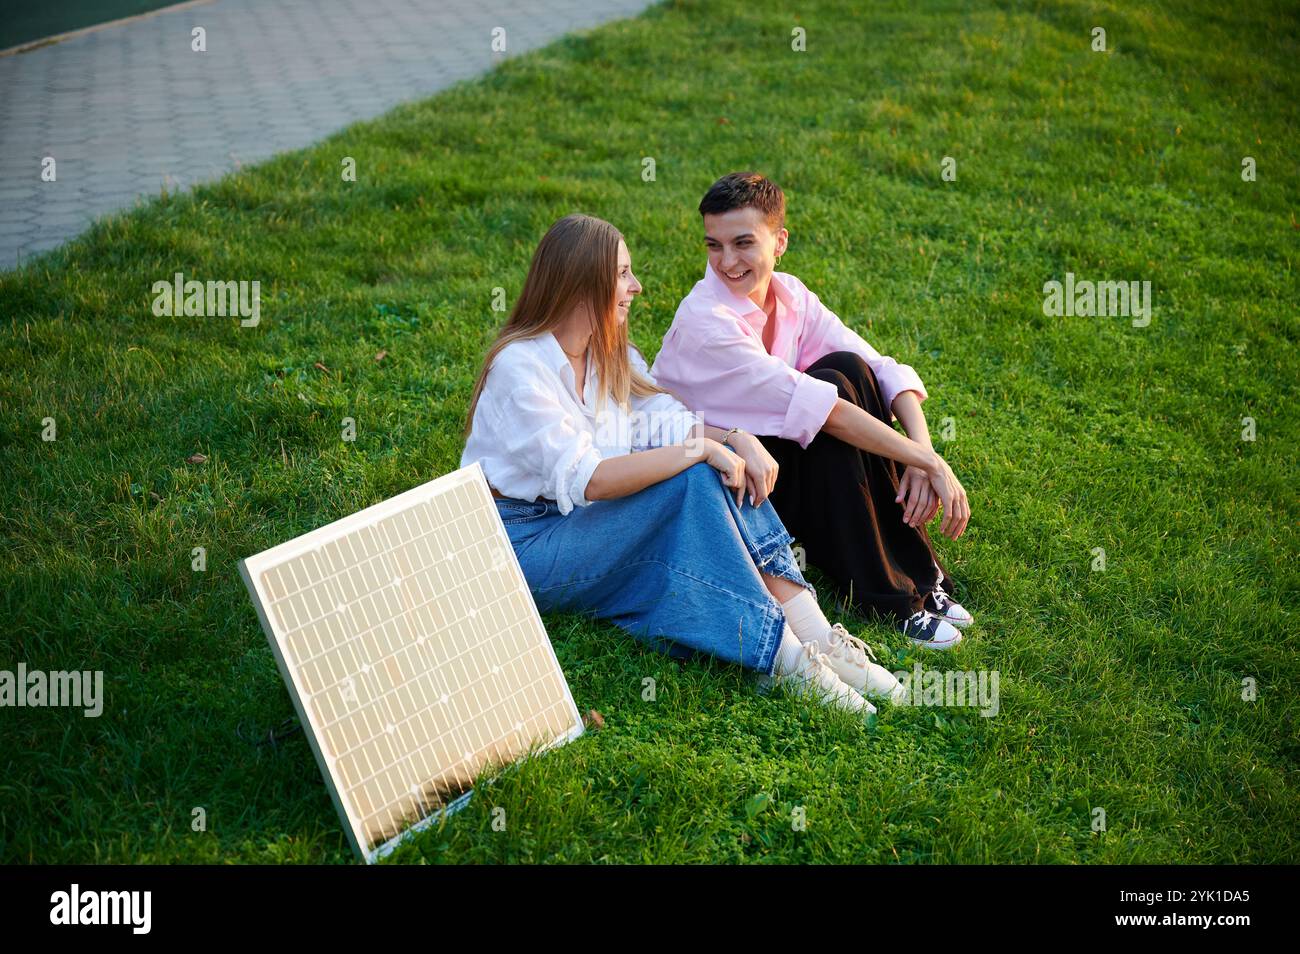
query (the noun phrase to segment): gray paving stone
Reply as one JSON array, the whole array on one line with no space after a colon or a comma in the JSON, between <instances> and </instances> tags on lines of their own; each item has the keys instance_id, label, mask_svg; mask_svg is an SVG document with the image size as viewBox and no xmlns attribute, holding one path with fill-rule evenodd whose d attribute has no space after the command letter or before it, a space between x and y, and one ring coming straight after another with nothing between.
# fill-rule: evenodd
<instances>
[{"instance_id":1,"label":"gray paving stone","mask_svg":"<svg viewBox=\"0 0 1300 954\"><path fill-rule=\"evenodd\" d=\"M34 230L32 226L26 222L8 221L10 222L0 222L0 239L16 240L28 237Z\"/></svg>"},{"instance_id":2,"label":"gray paving stone","mask_svg":"<svg viewBox=\"0 0 1300 954\"><path fill-rule=\"evenodd\" d=\"M403 101L425 97L488 69L503 58L490 50L492 27L505 26L510 56L541 46L563 34L641 12L650 0L604 0L600 4L560 0L214 0L200 6L173 10L99 30L20 55L0 56L0 268L12 268L80 233L91 216L130 207L138 197L189 187L282 151L308 146L357 120L377 117ZM58 183L39 182L40 160L52 154L58 163ZM197 24L207 29L208 53L190 51L190 29ZM29 226L44 222L38 235Z\"/></svg>"},{"instance_id":3,"label":"gray paving stone","mask_svg":"<svg viewBox=\"0 0 1300 954\"><path fill-rule=\"evenodd\" d=\"M63 234L70 228L82 229L92 221L94 216L85 212L80 212L42 217L39 224L38 234L47 232L53 237Z\"/></svg>"}]
</instances>

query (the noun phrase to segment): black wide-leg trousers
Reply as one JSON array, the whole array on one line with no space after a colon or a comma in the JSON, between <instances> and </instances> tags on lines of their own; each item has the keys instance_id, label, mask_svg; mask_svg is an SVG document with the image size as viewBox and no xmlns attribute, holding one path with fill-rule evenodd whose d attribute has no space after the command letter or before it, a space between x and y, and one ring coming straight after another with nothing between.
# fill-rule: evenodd
<instances>
[{"instance_id":1,"label":"black wide-leg trousers","mask_svg":"<svg viewBox=\"0 0 1300 954\"><path fill-rule=\"evenodd\" d=\"M943 589L951 595L954 587L924 528L914 528L903 522L904 505L895 501L904 465L882 456L865 452L822 431L804 449L795 441L767 436L759 438L778 463L778 479L770 500L791 535L804 549L807 562L823 573L861 614L902 620L922 609L923 596L935 588L937 563L944 573ZM810 376L835 384L840 397L855 404L891 427L891 410L886 406L875 374L861 357L851 352L829 353L805 370Z\"/></svg>"}]
</instances>

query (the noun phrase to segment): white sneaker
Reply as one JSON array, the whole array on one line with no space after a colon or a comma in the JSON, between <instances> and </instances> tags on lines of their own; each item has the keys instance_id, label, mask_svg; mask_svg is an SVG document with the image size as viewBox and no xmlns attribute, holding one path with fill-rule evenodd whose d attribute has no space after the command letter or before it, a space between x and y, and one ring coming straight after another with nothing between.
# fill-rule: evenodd
<instances>
[{"instance_id":1,"label":"white sneaker","mask_svg":"<svg viewBox=\"0 0 1300 954\"><path fill-rule=\"evenodd\" d=\"M829 664L825 654L821 653L815 645L806 642L802 647L797 667L794 671L776 678L774 682L787 685L797 694L816 698L827 704L855 712L876 713L876 708L851 687L843 682Z\"/></svg>"},{"instance_id":2,"label":"white sneaker","mask_svg":"<svg viewBox=\"0 0 1300 954\"><path fill-rule=\"evenodd\" d=\"M962 633L955 627L927 610L921 609L906 620L900 623L898 627L909 639L913 644L925 648L943 650L950 649L962 641Z\"/></svg>"},{"instance_id":3,"label":"white sneaker","mask_svg":"<svg viewBox=\"0 0 1300 954\"><path fill-rule=\"evenodd\" d=\"M836 623L831 627L830 638L832 645L830 650L822 654L830 667L844 683L863 694L897 703L906 697L907 690L889 670L877 663L876 658L870 647L861 639L850 634L842 624Z\"/></svg>"},{"instance_id":4,"label":"white sneaker","mask_svg":"<svg viewBox=\"0 0 1300 954\"><path fill-rule=\"evenodd\" d=\"M966 609L956 602L942 589L941 584L944 578L940 569L933 591L926 596L923 606L927 610L935 614L941 619L958 628L965 628L974 623L973 617Z\"/></svg>"}]
</instances>

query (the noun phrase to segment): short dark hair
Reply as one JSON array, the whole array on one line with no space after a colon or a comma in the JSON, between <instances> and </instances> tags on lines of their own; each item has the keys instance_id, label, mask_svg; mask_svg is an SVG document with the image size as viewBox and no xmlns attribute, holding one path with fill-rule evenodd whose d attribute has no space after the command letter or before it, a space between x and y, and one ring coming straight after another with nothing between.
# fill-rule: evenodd
<instances>
[{"instance_id":1,"label":"short dark hair","mask_svg":"<svg viewBox=\"0 0 1300 954\"><path fill-rule=\"evenodd\" d=\"M736 172L725 175L713 183L699 204L700 215L722 213L735 209L749 207L757 208L763 215L769 227L775 232L784 226L785 212L785 199L782 190L771 180L756 172Z\"/></svg>"}]
</instances>

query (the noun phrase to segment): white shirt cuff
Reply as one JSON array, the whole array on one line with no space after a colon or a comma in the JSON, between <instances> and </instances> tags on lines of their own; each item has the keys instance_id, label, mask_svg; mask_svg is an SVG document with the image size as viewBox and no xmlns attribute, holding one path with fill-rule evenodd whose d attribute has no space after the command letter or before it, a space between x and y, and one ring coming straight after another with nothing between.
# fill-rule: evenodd
<instances>
[{"instance_id":1,"label":"white shirt cuff","mask_svg":"<svg viewBox=\"0 0 1300 954\"><path fill-rule=\"evenodd\" d=\"M557 480L556 495L557 504L562 515L567 515L576 506L588 506L591 502L585 497L585 491L592 474L603 458L594 448L588 448L570 467L570 473L564 478Z\"/></svg>"}]
</instances>

